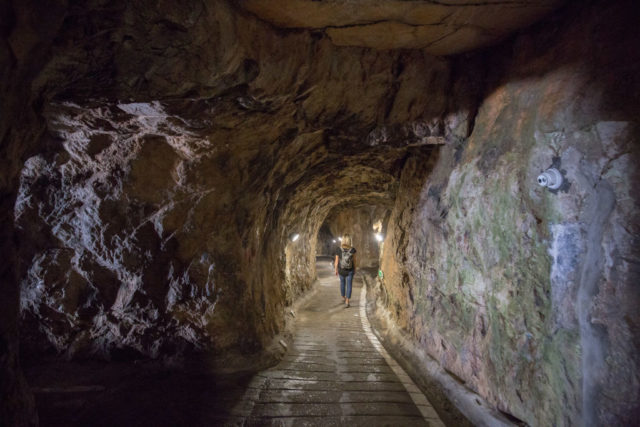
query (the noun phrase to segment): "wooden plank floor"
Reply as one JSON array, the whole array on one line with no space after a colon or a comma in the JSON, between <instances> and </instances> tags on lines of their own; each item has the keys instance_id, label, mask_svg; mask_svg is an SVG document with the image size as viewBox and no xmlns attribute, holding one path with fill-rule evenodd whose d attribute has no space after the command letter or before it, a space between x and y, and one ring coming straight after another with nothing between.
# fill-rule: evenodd
<instances>
[{"instance_id":1,"label":"wooden plank floor","mask_svg":"<svg viewBox=\"0 0 640 427\"><path fill-rule=\"evenodd\" d=\"M356 276L350 308L346 308L339 293L339 281L328 262L321 260L318 264L319 289L314 299L298 312L294 340L285 357L277 366L257 374L253 379L242 401L233 410L235 420L244 425L313 426L349 425L374 426L443 426L436 412L416 386L381 346L371 331L366 317L362 300L365 293L361 280Z\"/></svg>"}]
</instances>

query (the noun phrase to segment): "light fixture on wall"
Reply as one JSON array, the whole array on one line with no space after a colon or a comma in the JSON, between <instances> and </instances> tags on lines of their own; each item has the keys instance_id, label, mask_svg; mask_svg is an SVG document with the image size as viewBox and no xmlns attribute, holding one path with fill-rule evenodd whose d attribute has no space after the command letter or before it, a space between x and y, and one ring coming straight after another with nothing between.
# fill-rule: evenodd
<instances>
[{"instance_id":1,"label":"light fixture on wall","mask_svg":"<svg viewBox=\"0 0 640 427\"><path fill-rule=\"evenodd\" d=\"M336 243L336 239L332 239L332 242L335 243Z\"/></svg>"},{"instance_id":2,"label":"light fixture on wall","mask_svg":"<svg viewBox=\"0 0 640 427\"><path fill-rule=\"evenodd\" d=\"M338 239L341 243L342 241L342 237L339 237Z\"/></svg>"},{"instance_id":3,"label":"light fixture on wall","mask_svg":"<svg viewBox=\"0 0 640 427\"><path fill-rule=\"evenodd\" d=\"M558 170L554 168L548 169L537 177L537 182L540 186L548 188L552 190L556 190L560 188L562 184L563 180L562 174Z\"/></svg>"},{"instance_id":4,"label":"light fixture on wall","mask_svg":"<svg viewBox=\"0 0 640 427\"><path fill-rule=\"evenodd\" d=\"M294 234L290 237L290 238L292 242L294 242L299 239L300 235L296 233Z\"/></svg>"},{"instance_id":5,"label":"light fixture on wall","mask_svg":"<svg viewBox=\"0 0 640 427\"><path fill-rule=\"evenodd\" d=\"M384 238L381 233L375 233L375 238L378 242L382 242L384 239Z\"/></svg>"}]
</instances>

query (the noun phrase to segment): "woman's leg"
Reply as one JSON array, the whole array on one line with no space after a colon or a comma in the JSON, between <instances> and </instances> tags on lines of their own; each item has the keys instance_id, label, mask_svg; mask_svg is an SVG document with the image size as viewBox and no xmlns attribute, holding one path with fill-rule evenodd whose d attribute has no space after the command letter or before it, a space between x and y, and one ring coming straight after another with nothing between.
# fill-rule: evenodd
<instances>
[{"instance_id":1,"label":"woman's leg","mask_svg":"<svg viewBox=\"0 0 640 427\"><path fill-rule=\"evenodd\" d=\"M351 297L352 288L352 284L354 275L354 271L352 271L347 275L346 280L346 302L348 307L349 305L349 301Z\"/></svg>"},{"instance_id":2,"label":"woman's leg","mask_svg":"<svg viewBox=\"0 0 640 427\"><path fill-rule=\"evenodd\" d=\"M340 274L339 276L340 280L340 289L341 295L343 298L344 300L345 296L345 276L344 276Z\"/></svg>"}]
</instances>

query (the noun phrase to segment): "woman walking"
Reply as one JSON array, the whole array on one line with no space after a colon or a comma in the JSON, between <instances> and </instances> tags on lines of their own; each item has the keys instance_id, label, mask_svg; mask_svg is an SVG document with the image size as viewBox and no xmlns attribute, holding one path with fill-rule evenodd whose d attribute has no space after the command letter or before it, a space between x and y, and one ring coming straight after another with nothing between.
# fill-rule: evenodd
<instances>
[{"instance_id":1,"label":"woman walking","mask_svg":"<svg viewBox=\"0 0 640 427\"><path fill-rule=\"evenodd\" d=\"M356 269L356 250L352 245L351 235L345 234L342 238L340 247L336 249L334 267L335 265L335 274L340 276L340 291L347 308L350 307L349 301L351 297L353 277Z\"/></svg>"}]
</instances>

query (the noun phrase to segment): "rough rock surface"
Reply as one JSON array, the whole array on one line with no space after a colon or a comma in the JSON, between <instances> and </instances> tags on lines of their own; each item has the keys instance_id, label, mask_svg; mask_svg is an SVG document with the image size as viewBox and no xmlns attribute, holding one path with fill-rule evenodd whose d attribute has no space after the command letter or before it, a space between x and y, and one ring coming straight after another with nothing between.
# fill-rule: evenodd
<instances>
[{"instance_id":1,"label":"rough rock surface","mask_svg":"<svg viewBox=\"0 0 640 427\"><path fill-rule=\"evenodd\" d=\"M0 306L0 422L13 426L35 423L33 403L20 372L18 348L18 311L22 308L21 339L30 356L48 347L71 357L138 357L144 355L174 359L187 349L213 349L225 367L239 360L232 352L253 353L276 334L283 322L283 308L307 287L314 275L315 236L327 212L343 202L391 202L396 185L390 172L408 150L446 141L447 87L451 72L446 61L417 52L380 53L363 49L338 49L328 40L306 33L282 34L255 19L239 14L227 2L102 2L41 4L30 0L0 6L2 90L2 252L8 262L3 264ZM347 182L337 194L322 184L328 182ZM287 243L292 230L302 234L297 244ZM467 122L467 110L454 114L461 123ZM21 229L15 238L14 218Z\"/></svg>"},{"instance_id":2,"label":"rough rock surface","mask_svg":"<svg viewBox=\"0 0 640 427\"><path fill-rule=\"evenodd\" d=\"M10 2L3 2L0 6L0 249L4 261L0 267L0 425L32 425L38 422L33 398L22 375L18 338L19 286L21 261L17 256L18 239L15 233L13 217L13 208L17 194L21 169L27 157L35 152L36 143L45 126L38 116L39 103L38 94L31 93L31 82L46 62L51 43L62 23L62 17L54 6L47 10L47 20L36 19L40 15L31 13L35 6L32 1L24 1L20 9L14 10Z\"/></svg>"},{"instance_id":3,"label":"rough rock surface","mask_svg":"<svg viewBox=\"0 0 640 427\"><path fill-rule=\"evenodd\" d=\"M531 24L563 3L559 0L521 0L513 1L493 0L481 2L447 1L367 0L336 0L328 1L306 0L241 0L241 6L261 18L279 27L288 28L302 28L325 32L334 44L342 46L361 46L382 49L406 48L423 49L430 54L439 55L456 54L492 44L516 30Z\"/></svg>"},{"instance_id":4,"label":"rough rock surface","mask_svg":"<svg viewBox=\"0 0 640 427\"><path fill-rule=\"evenodd\" d=\"M609 7L578 13L572 27L539 27L536 34L558 31L553 39L530 35L517 38L512 55L505 49L486 59L489 63L503 63L491 79L491 85L476 117L474 130L465 144L443 148L437 163L422 186L416 186L417 179L402 177L382 257L381 307L434 359L496 407L532 425L633 425L640 412L640 361L637 350L640 323L638 281L640 216L638 186L639 82L633 69L640 56L633 36L621 28L631 28L632 9ZM536 176L551 165L559 168L566 181L556 192L537 186ZM600 27L601 18L617 25Z\"/></svg>"},{"instance_id":5,"label":"rough rock surface","mask_svg":"<svg viewBox=\"0 0 640 427\"><path fill-rule=\"evenodd\" d=\"M316 243L316 256L331 256L335 248L337 240L325 222L323 223L318 232Z\"/></svg>"},{"instance_id":6,"label":"rough rock surface","mask_svg":"<svg viewBox=\"0 0 640 427\"><path fill-rule=\"evenodd\" d=\"M349 195L332 189L332 198L315 188L287 191L286 186L309 168L317 167L317 174L348 183L338 185L349 194L355 185L366 191L358 196L378 198L394 188L393 178L379 171L379 177L363 174L357 167L341 173L326 158L328 152L299 157L295 165L285 165L282 174L268 170L268 158L278 161L269 151L284 147L268 147L266 140L254 154L241 146L243 142L214 134L194 137L182 124L188 118L170 115L161 103L139 103L91 107L65 103L52 105L48 112L50 131L61 148L29 159L25 165L14 216L22 234L24 256L32 260L21 286L21 309L26 322L39 331L39 338L25 334L25 342L37 345L43 338L57 350L70 356L95 353L109 358L114 351L132 349L144 355L173 357L186 344L197 349L213 347L221 350L235 344L252 348L279 328L280 312L310 281L311 234L291 243L288 230L315 231L331 205ZM324 144L320 133L292 138L288 150L313 150ZM282 212L287 221L271 229L268 207L284 197L295 204ZM274 241L287 248L271 264L262 258L274 252ZM315 197L319 199L313 210L303 200ZM368 156L366 163L376 163L376 148ZM306 211L302 223L296 224L296 214ZM247 290L255 286L261 297ZM273 126L272 115L264 128ZM361 153L356 157L360 161L368 154ZM378 160L381 166L390 159Z\"/></svg>"},{"instance_id":7,"label":"rough rock surface","mask_svg":"<svg viewBox=\"0 0 640 427\"><path fill-rule=\"evenodd\" d=\"M362 49L342 49L308 34L278 35L269 27L221 5L209 8L194 2L194 10L144 7L137 3L110 17L110 37L123 41L106 52L114 61L89 76L81 75L73 85L67 85L68 66L104 45L93 46L70 27L55 47L58 55L36 80L44 87L62 86L43 110L48 132L40 142L47 149L26 161L14 213L23 243L20 256L30 261L20 286L25 348L32 352L49 348L70 357L178 357L186 351L210 351L228 366L228 352L255 353L282 328L284 308L310 285L314 275L316 236L325 217L336 205L365 203L389 205L395 196L397 166L414 153L430 153L433 147L455 137L443 122L449 108L445 93L450 74L447 62L418 52L380 53ZM207 49L213 27L223 27L216 49ZM94 88L95 78L108 80L109 86ZM153 36L159 24L171 37ZM456 122L465 123L467 112L455 113ZM131 82L144 67L144 82ZM295 232L301 236L295 243L289 239Z\"/></svg>"},{"instance_id":8,"label":"rough rock surface","mask_svg":"<svg viewBox=\"0 0 640 427\"><path fill-rule=\"evenodd\" d=\"M390 209L382 258L381 308L425 351L494 406L531 424L630 424L638 418L638 249L637 150L639 106L637 10L633 2L596 2L565 9L566 18L536 28L490 52L447 59L431 57L424 50L386 51L339 46L321 32L277 29L225 1L60 2L46 6L30 0L0 6L2 96L0 102L2 253L7 261L0 268L0 423L15 425L34 423L33 405L20 374L17 349L19 309L21 342L32 357L48 349L72 357L125 358L147 356L173 360L192 351L204 352L217 367L243 364L237 354L255 354L282 329L285 308L307 289L315 274L314 259L322 223L333 233L346 232L350 214L360 218L356 236L364 236L377 219L375 208ZM553 194L535 186L535 175L553 163L563 171L569 184ZM394 2L398 8L422 2Z\"/></svg>"}]
</instances>

